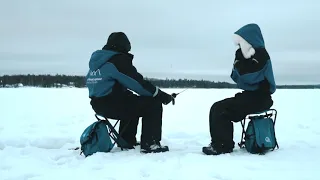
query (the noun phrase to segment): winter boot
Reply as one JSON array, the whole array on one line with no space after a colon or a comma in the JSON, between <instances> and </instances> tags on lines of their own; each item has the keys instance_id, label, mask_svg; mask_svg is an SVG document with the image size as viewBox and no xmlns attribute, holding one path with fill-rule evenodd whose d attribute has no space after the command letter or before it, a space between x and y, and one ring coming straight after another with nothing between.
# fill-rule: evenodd
<instances>
[{"instance_id":1,"label":"winter boot","mask_svg":"<svg viewBox=\"0 0 320 180\"><path fill-rule=\"evenodd\" d=\"M202 150L203 153L207 155L218 155L222 154L229 153L233 152L233 148L227 147L222 146L224 145L219 145L219 146L215 144L211 143L206 147L203 147Z\"/></svg>"},{"instance_id":2,"label":"winter boot","mask_svg":"<svg viewBox=\"0 0 320 180\"><path fill-rule=\"evenodd\" d=\"M154 142L150 144L146 143L141 144L141 153L157 153L169 151L169 150L168 146L163 146L159 143L161 142Z\"/></svg>"}]
</instances>

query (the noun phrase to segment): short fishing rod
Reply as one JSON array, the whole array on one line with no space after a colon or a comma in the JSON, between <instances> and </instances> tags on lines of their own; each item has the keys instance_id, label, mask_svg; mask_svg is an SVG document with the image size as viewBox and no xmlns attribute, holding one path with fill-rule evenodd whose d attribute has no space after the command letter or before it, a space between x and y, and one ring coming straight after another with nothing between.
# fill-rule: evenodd
<instances>
[{"instance_id":1,"label":"short fishing rod","mask_svg":"<svg viewBox=\"0 0 320 180\"><path fill-rule=\"evenodd\" d=\"M182 93L187 90L189 90L187 89L189 88L185 89L181 91L178 93L174 93L171 95L175 98L178 97L176 96Z\"/></svg>"}]
</instances>

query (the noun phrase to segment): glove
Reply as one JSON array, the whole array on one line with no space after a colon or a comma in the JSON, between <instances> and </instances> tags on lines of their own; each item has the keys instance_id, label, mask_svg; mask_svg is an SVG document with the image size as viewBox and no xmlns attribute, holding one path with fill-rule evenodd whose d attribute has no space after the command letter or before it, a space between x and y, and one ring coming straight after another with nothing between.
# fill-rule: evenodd
<instances>
[{"instance_id":1,"label":"glove","mask_svg":"<svg viewBox=\"0 0 320 180\"><path fill-rule=\"evenodd\" d=\"M174 106L175 102L175 99L173 98L176 98L172 95L170 95L160 90L159 91L159 92L157 96L155 97L160 100L162 104L166 105L170 103L171 101Z\"/></svg>"}]
</instances>

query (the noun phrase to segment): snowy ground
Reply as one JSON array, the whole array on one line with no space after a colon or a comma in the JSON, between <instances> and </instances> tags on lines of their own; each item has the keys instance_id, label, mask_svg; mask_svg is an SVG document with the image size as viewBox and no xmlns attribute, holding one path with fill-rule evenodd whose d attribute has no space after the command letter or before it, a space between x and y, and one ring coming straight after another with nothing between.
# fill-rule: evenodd
<instances>
[{"instance_id":1,"label":"snowy ground","mask_svg":"<svg viewBox=\"0 0 320 180\"><path fill-rule=\"evenodd\" d=\"M175 106L169 105L164 107L163 138L163 144L169 145L171 152L159 154L140 154L138 149L122 152L116 150L112 153L99 153L87 158L79 155L79 151L72 151L67 149L79 146L79 138L84 129L96 119L90 107L86 89L52 89L30 88L20 88L16 89L0 89L1 114L0 118L0 180L60 180L64 179L125 180L157 179L166 180L207 180L224 179L248 180L279 179L298 180L319 179L320 169L320 129L319 110L320 90L278 90L274 96L275 103L273 107L278 110L276 131L280 149L264 156L252 155L237 148L234 153L217 156L206 156L201 153L201 148L209 143L208 113L212 103L226 97L232 96L237 90L188 90L177 98ZM235 124L235 141L240 140L241 131L240 124ZM171 89L166 92L176 92L180 91Z\"/></svg>"}]
</instances>

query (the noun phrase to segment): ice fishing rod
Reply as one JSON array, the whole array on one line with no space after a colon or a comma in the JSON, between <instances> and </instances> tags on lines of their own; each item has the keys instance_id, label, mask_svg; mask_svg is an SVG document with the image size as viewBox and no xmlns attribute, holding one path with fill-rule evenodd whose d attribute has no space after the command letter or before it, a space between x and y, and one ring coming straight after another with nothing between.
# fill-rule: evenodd
<instances>
[{"instance_id":1,"label":"ice fishing rod","mask_svg":"<svg viewBox=\"0 0 320 180\"><path fill-rule=\"evenodd\" d=\"M176 96L182 93L187 90L189 90L187 89L189 88L185 89L181 91L178 93L174 93L171 95L175 98L178 97Z\"/></svg>"}]
</instances>

